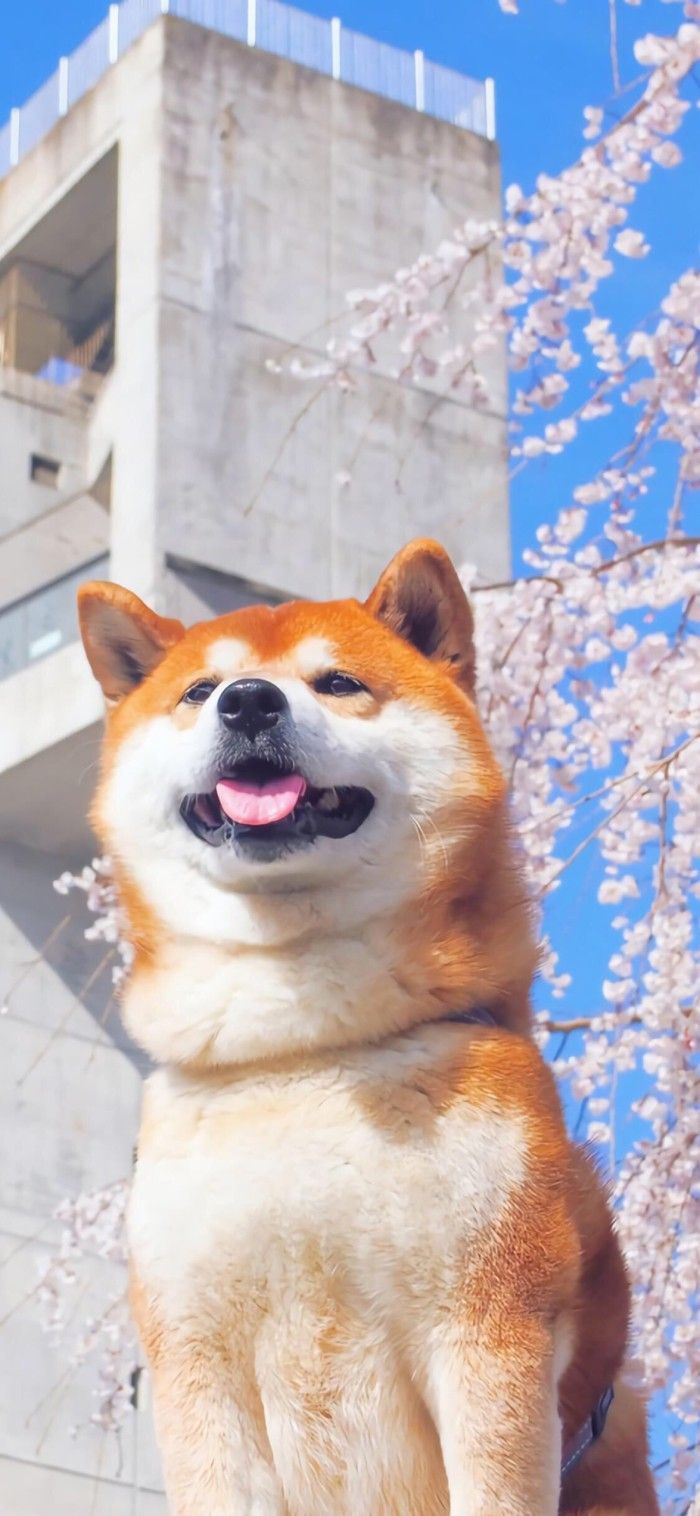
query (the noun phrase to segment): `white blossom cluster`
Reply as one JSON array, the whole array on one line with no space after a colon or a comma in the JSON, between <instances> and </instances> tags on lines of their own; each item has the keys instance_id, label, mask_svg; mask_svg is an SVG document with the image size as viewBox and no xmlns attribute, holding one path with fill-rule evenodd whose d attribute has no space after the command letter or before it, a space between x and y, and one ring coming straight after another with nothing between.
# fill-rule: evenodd
<instances>
[{"instance_id":1,"label":"white blossom cluster","mask_svg":"<svg viewBox=\"0 0 700 1516\"><path fill-rule=\"evenodd\" d=\"M131 946L124 935L123 922L116 890L111 873L110 858L93 858L91 865L85 865L78 875L65 870L54 883L54 888L60 895L67 895L72 889L84 892L87 909L95 917L85 930L84 934L87 940L107 943L115 948L117 960L112 969L112 980L115 987L121 984L132 962L133 954Z\"/></svg>"},{"instance_id":2,"label":"white blossom cluster","mask_svg":"<svg viewBox=\"0 0 700 1516\"><path fill-rule=\"evenodd\" d=\"M682 5L684 15L693 20L700 20L700 3L696 0L665 0L665 3ZM499 7L505 14L517 15L519 11L519 0L498 0ZM623 0L626 5L638 7L642 4L642 0Z\"/></svg>"},{"instance_id":3,"label":"white blossom cluster","mask_svg":"<svg viewBox=\"0 0 700 1516\"><path fill-rule=\"evenodd\" d=\"M62 1202L54 1215L61 1224L60 1243L40 1281L37 1293L44 1326L52 1339L68 1349L70 1366L76 1369L90 1360L95 1366L94 1407L89 1421L103 1431L119 1434L132 1401L134 1372L137 1364L137 1348L124 1285L112 1292L107 1289L103 1307L96 1316L82 1317L77 1335L69 1335L76 1313L69 1308L91 1282L95 1258L125 1266L125 1211L129 1184L124 1180Z\"/></svg>"},{"instance_id":4,"label":"white blossom cluster","mask_svg":"<svg viewBox=\"0 0 700 1516\"><path fill-rule=\"evenodd\" d=\"M616 940L598 1002L582 1016L557 1021L548 1011L539 1015L539 1039L587 1115L587 1137L602 1145L615 1180L619 1226L637 1290L637 1348L649 1390L667 1390L667 1405L677 1419L669 1480L687 1497L688 1481L698 1477L698 1457L687 1450L697 1442L700 1414L700 1035L697 1006L700 960L698 856L700 852L700 639L688 631L700 618L700 540L675 535L654 545L634 530L631 508L612 507L592 536L589 511L580 507L566 508L553 526L540 529L540 547L529 555L535 574L505 589L472 591L476 602L481 706L501 761L511 780L513 810L534 895L543 900L584 852L594 859L600 904L609 909ZM541 973L555 1001L566 997L572 977L561 968L555 945L543 941ZM633 1071L642 1076L644 1094L630 1108L647 1133L631 1146L621 1123L630 1117L623 1077Z\"/></svg>"}]
</instances>

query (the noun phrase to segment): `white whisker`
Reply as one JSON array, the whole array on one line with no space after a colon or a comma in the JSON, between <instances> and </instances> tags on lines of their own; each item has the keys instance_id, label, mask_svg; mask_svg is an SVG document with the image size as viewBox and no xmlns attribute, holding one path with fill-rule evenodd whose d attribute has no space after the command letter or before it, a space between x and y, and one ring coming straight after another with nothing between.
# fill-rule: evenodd
<instances>
[{"instance_id":1,"label":"white whisker","mask_svg":"<svg viewBox=\"0 0 700 1516\"><path fill-rule=\"evenodd\" d=\"M442 835L432 817L426 816L424 819L430 824L436 837L442 852L444 870L448 871L449 863L447 849Z\"/></svg>"}]
</instances>

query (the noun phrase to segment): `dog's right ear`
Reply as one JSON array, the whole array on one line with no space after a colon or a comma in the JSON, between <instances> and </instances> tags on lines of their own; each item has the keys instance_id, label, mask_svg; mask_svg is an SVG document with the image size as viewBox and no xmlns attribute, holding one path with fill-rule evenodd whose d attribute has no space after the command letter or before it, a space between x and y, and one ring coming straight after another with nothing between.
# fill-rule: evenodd
<instances>
[{"instance_id":1,"label":"dog's right ear","mask_svg":"<svg viewBox=\"0 0 700 1516\"><path fill-rule=\"evenodd\" d=\"M431 539L416 539L397 553L384 571L366 603L366 609L401 638L410 643L426 658L443 662L455 681L473 698L475 678L474 624L471 609L455 568L445 549Z\"/></svg>"},{"instance_id":2,"label":"dog's right ear","mask_svg":"<svg viewBox=\"0 0 700 1516\"><path fill-rule=\"evenodd\" d=\"M116 703L135 688L161 660L165 654L184 634L185 628L180 621L161 617L152 611L132 592L112 582L93 581L81 586L78 592L78 613L82 640L91 669L109 703Z\"/></svg>"}]
</instances>

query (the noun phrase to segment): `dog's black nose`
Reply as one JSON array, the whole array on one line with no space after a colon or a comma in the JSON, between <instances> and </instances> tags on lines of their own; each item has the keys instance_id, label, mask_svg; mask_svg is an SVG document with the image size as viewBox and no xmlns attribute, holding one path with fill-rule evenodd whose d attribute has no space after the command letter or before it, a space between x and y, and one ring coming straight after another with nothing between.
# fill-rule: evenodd
<instances>
[{"instance_id":1,"label":"dog's black nose","mask_svg":"<svg viewBox=\"0 0 700 1516\"><path fill-rule=\"evenodd\" d=\"M222 692L218 701L218 710L222 721L229 730L241 733L251 739L276 726L289 709L286 697L276 685L264 679L249 678L238 680L228 685Z\"/></svg>"}]
</instances>

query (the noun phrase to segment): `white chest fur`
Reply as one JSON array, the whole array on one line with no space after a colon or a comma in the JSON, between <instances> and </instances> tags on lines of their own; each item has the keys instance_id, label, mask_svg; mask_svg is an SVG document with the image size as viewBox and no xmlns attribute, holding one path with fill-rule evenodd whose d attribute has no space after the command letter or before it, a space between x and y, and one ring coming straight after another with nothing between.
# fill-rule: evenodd
<instances>
[{"instance_id":1,"label":"white chest fur","mask_svg":"<svg viewBox=\"0 0 700 1516\"><path fill-rule=\"evenodd\" d=\"M425 1071L466 1032L443 1027L381 1049L352 1051L337 1062L319 1061L293 1073L278 1072L213 1085L162 1071L147 1087L143 1139L131 1205L130 1242L136 1273L157 1305L166 1332L181 1341L208 1332L224 1343L232 1402L258 1400L287 1509L308 1516L363 1511L440 1513L446 1510L446 1492L430 1405L428 1345L458 1292L468 1288L470 1261L480 1254L479 1242L524 1179L526 1152L522 1119L464 1099L440 1110L425 1091Z\"/></svg>"}]
</instances>

